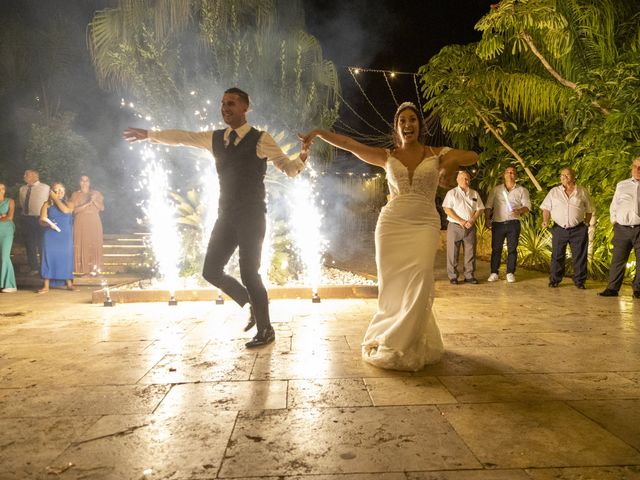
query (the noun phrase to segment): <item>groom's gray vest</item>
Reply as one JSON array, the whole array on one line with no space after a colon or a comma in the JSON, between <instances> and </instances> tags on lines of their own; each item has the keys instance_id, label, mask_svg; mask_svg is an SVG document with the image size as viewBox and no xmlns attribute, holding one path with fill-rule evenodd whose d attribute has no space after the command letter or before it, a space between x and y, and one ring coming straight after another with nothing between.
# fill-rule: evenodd
<instances>
[{"instance_id":1,"label":"groom's gray vest","mask_svg":"<svg viewBox=\"0 0 640 480\"><path fill-rule=\"evenodd\" d=\"M237 145L225 148L224 141L224 130L216 130L213 134L212 149L214 154L220 189L219 204L219 214L241 214L258 213L262 214L266 211L264 179L267 167L266 160L257 156L256 147L262 132L252 127Z\"/></svg>"}]
</instances>

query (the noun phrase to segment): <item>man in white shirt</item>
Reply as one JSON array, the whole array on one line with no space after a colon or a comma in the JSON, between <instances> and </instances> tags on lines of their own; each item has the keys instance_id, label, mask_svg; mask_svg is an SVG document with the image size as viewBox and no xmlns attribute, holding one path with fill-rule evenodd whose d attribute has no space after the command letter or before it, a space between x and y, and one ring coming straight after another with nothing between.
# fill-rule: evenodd
<instances>
[{"instance_id":1,"label":"man in white shirt","mask_svg":"<svg viewBox=\"0 0 640 480\"><path fill-rule=\"evenodd\" d=\"M587 275L588 225L591 219L594 209L590 196L586 189L576 184L575 170L569 168L565 168L560 171L561 185L555 187L550 190L540 206L543 213L542 227L547 229L550 219L553 219L554 224L551 230L552 236L552 252L550 270L549 287L556 288L564 277L567 244L570 244L574 275L573 282L578 289L585 289Z\"/></svg>"},{"instance_id":2,"label":"man in white shirt","mask_svg":"<svg viewBox=\"0 0 640 480\"><path fill-rule=\"evenodd\" d=\"M618 182L610 207L610 219L613 226L613 248L608 287L598 295L609 297L616 297L623 281L627 261L632 249L634 249L637 261L640 261L640 156L632 161L632 178ZM636 273L632 285L634 298L640 298L640 277L638 265L636 263Z\"/></svg>"},{"instance_id":3,"label":"man in white shirt","mask_svg":"<svg viewBox=\"0 0 640 480\"><path fill-rule=\"evenodd\" d=\"M447 215L448 224L447 231L447 273L451 284L458 284L458 272L457 268L460 245L462 244L464 249L464 282L474 284L479 283L475 277L475 256L477 239L475 222L484 208L483 203L478 192L470 188L471 176L467 171L459 171L457 177L457 187L448 191L444 199L442 206Z\"/></svg>"},{"instance_id":4,"label":"man in white shirt","mask_svg":"<svg viewBox=\"0 0 640 480\"><path fill-rule=\"evenodd\" d=\"M30 270L30 275L35 275L39 273L40 269L40 262L39 257L42 252L42 238L43 232L39 222L40 212L43 205L49 198L49 194L50 186L39 181L39 172L35 170L29 169L24 172L23 178L26 184L20 187L18 197L21 216L20 217L20 224L22 228L22 236L25 247Z\"/></svg>"},{"instance_id":5,"label":"man in white shirt","mask_svg":"<svg viewBox=\"0 0 640 480\"><path fill-rule=\"evenodd\" d=\"M505 238L507 242L506 280L510 283L516 282L515 274L517 258L517 249L521 227L520 222L520 217L530 211L531 207L528 190L516 184L517 174L515 166L508 166L504 172L504 183L495 187L490 193L487 200L485 213L487 223L492 229L491 273L488 279L489 282L494 282L500 279L498 275Z\"/></svg>"},{"instance_id":6,"label":"man in white shirt","mask_svg":"<svg viewBox=\"0 0 640 480\"><path fill-rule=\"evenodd\" d=\"M203 268L203 278L223 291L241 306L250 305L251 313L245 332L257 325L257 335L245 345L250 348L268 344L274 341L275 334L270 322L267 291L258 272L266 224L266 210L264 178L268 160L289 176L295 176L303 169L307 154L303 151L298 158L290 159L278 146L271 136L252 127L247 123L246 116L249 106L249 95L236 87L224 92L221 105L222 118L229 128L214 131L192 132L178 130L150 131L134 128L125 129L124 138L131 142L145 140L166 145L187 146L207 149L214 155L220 186L218 217L212 231ZM242 284L225 273L224 269L235 249L239 247L239 261Z\"/></svg>"}]
</instances>

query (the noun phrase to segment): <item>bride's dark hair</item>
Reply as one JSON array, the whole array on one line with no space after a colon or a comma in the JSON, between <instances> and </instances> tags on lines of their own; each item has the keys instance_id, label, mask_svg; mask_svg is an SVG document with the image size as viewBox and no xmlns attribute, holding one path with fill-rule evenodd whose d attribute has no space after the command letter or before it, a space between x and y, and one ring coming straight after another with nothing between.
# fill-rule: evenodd
<instances>
[{"instance_id":1,"label":"bride's dark hair","mask_svg":"<svg viewBox=\"0 0 640 480\"><path fill-rule=\"evenodd\" d=\"M419 131L417 136L418 140L422 143L424 142L424 129L423 120L418 109L414 103L410 102L403 102L396 111L394 118L393 127L393 131L392 133L394 146L400 145L400 139L397 133L397 129L399 117L402 112L408 109L412 110L416 115L418 119L419 127Z\"/></svg>"}]
</instances>

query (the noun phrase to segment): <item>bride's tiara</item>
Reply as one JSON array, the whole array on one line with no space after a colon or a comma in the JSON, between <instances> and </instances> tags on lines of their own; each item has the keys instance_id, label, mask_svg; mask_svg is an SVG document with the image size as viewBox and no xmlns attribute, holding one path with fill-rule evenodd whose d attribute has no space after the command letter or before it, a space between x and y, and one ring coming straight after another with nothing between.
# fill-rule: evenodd
<instances>
[{"instance_id":1,"label":"bride's tiara","mask_svg":"<svg viewBox=\"0 0 640 480\"><path fill-rule=\"evenodd\" d=\"M399 106L397 109L396 114L406 108L411 108L417 111L418 111L418 109L414 103L409 101L406 101L399 105Z\"/></svg>"}]
</instances>

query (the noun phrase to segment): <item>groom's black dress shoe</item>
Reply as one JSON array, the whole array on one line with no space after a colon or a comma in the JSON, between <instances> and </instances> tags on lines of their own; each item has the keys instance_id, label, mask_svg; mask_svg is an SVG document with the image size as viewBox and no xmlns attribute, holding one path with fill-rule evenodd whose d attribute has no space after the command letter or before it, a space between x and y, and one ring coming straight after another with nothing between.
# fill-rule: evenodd
<instances>
[{"instance_id":1,"label":"groom's black dress shoe","mask_svg":"<svg viewBox=\"0 0 640 480\"><path fill-rule=\"evenodd\" d=\"M259 332L255 335L253 339L245 344L246 348L252 348L261 346L266 345L272 343L275 339L275 332L271 326L269 329L265 331Z\"/></svg>"},{"instance_id":2,"label":"groom's black dress shoe","mask_svg":"<svg viewBox=\"0 0 640 480\"><path fill-rule=\"evenodd\" d=\"M609 297L616 297L618 296L618 292L616 290L608 289L608 288L603 291L597 294L600 296Z\"/></svg>"},{"instance_id":3,"label":"groom's black dress shoe","mask_svg":"<svg viewBox=\"0 0 640 480\"><path fill-rule=\"evenodd\" d=\"M255 315L254 315L252 307L250 307L250 316L245 327L244 326L244 331L246 332L248 331L255 326L256 322Z\"/></svg>"}]
</instances>

